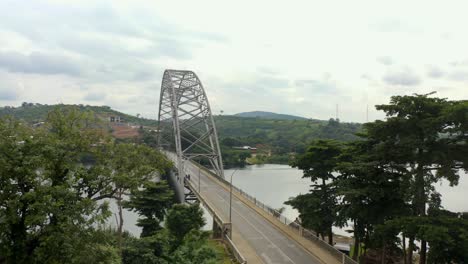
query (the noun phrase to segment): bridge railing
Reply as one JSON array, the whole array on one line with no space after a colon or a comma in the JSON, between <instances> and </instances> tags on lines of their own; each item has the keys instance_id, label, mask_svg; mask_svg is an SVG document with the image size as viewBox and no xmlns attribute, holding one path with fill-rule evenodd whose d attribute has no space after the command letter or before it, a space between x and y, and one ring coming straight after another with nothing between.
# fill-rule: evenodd
<instances>
[{"instance_id":1,"label":"bridge railing","mask_svg":"<svg viewBox=\"0 0 468 264\"><path fill-rule=\"evenodd\" d=\"M197 188L193 184L191 180L184 179L184 182L192 191L197 197L201 203L205 205L205 207L209 212L212 216L214 221L220 226L222 230L221 233L222 237L227 244L238 263L243 264L247 264L246 260L240 252L239 250L231 239L232 235L232 224L229 222L225 222L216 212L212 205L202 197L200 193L198 193Z\"/></svg>"},{"instance_id":2,"label":"bridge railing","mask_svg":"<svg viewBox=\"0 0 468 264\"><path fill-rule=\"evenodd\" d=\"M284 225L298 233L302 237L310 241L322 249L327 251L339 261L343 264L358 264L357 262L348 256L318 237L310 230L301 226L297 221L293 221L283 215L277 210L271 207L260 201L234 185L232 185L233 190L241 195L261 209L277 219ZM230 182L217 176L211 171L202 166L194 164L207 172L214 177L228 186L230 186Z\"/></svg>"},{"instance_id":3,"label":"bridge railing","mask_svg":"<svg viewBox=\"0 0 468 264\"><path fill-rule=\"evenodd\" d=\"M311 231L303 227L296 221L291 220L282 214L277 210L271 207L260 201L254 197L245 192L241 189L233 185L232 188L241 195L249 200L256 205L256 206L269 214L279 220L280 222L296 232L302 237L310 241L328 252L344 264L357 264L357 262L352 259L348 256L318 237ZM229 185L230 183L224 180L221 180Z\"/></svg>"}]
</instances>

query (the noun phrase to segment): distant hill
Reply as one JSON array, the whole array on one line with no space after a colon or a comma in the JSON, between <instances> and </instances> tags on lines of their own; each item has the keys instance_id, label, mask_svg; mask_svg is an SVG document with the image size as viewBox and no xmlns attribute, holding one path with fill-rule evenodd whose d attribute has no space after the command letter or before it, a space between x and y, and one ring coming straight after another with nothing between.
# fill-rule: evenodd
<instances>
[{"instance_id":1,"label":"distant hill","mask_svg":"<svg viewBox=\"0 0 468 264\"><path fill-rule=\"evenodd\" d=\"M307 120L307 118L298 116L284 114L280 114L271 112L261 111L253 111L249 112L244 112L235 114L235 116L244 117L251 117L256 118L254 117L266 119L287 120Z\"/></svg>"},{"instance_id":2,"label":"distant hill","mask_svg":"<svg viewBox=\"0 0 468 264\"><path fill-rule=\"evenodd\" d=\"M24 103L18 107L12 107L8 106L4 107L0 107L0 117L3 116L10 115L16 118L24 121L28 123L34 123L38 122L43 121L47 118L47 114L56 107L76 107L83 111L91 111L95 113L100 118L104 120L108 120L112 116L116 117L117 116L121 118L124 123L130 123L147 126L156 126L158 121L150 119L141 118L123 113L112 109L108 106L73 105L62 104L58 105L52 105L33 103Z\"/></svg>"},{"instance_id":3,"label":"distant hill","mask_svg":"<svg viewBox=\"0 0 468 264\"><path fill-rule=\"evenodd\" d=\"M303 153L310 141L320 138L325 139L334 139L344 141L354 140L358 138L355 134L361 130L361 124L340 122L334 119L322 120L308 119L304 117L266 112L256 111L230 115L218 115L214 116L219 137L222 145L227 147L248 145L252 146L263 145L268 147L276 155L286 155L292 152ZM76 107L83 111L93 111L97 117L109 124L109 128L118 139L137 135L136 130L138 126L157 127L157 120L136 117L112 109L108 106L70 105L49 105L30 103L23 103L20 107L0 107L0 117L10 115L31 124L43 121L47 118L47 114L56 107ZM122 119L121 123L110 123L110 117L118 117Z\"/></svg>"}]
</instances>

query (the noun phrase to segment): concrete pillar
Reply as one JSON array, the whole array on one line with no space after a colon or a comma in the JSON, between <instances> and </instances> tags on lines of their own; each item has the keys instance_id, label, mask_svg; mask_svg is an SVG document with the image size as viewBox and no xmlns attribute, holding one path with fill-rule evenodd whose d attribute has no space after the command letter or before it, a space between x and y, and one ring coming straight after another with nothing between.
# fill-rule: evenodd
<instances>
[{"instance_id":1,"label":"concrete pillar","mask_svg":"<svg viewBox=\"0 0 468 264\"><path fill-rule=\"evenodd\" d=\"M213 236L214 239L218 239L222 238L222 229L215 220L213 216L213 228L212 232Z\"/></svg>"}]
</instances>

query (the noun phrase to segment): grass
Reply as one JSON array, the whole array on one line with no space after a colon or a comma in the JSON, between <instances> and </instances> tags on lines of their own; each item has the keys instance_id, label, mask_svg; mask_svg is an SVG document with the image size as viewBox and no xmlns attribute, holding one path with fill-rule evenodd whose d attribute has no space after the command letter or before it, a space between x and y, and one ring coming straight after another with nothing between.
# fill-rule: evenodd
<instances>
[{"instance_id":1,"label":"grass","mask_svg":"<svg viewBox=\"0 0 468 264\"><path fill-rule=\"evenodd\" d=\"M210 239L208 242L212 248L214 248L220 257L220 264L234 264L238 263L235 259L234 257L224 243L220 240Z\"/></svg>"}]
</instances>

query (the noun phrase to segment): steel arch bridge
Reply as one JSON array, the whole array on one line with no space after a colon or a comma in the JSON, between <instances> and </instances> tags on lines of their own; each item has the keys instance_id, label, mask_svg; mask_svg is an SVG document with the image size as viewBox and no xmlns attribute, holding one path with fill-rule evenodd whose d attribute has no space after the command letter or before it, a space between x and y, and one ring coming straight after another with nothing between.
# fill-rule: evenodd
<instances>
[{"instance_id":1,"label":"steel arch bridge","mask_svg":"<svg viewBox=\"0 0 468 264\"><path fill-rule=\"evenodd\" d=\"M220 177L224 179L224 173L222 159L215 125L208 100L202 84L197 75L193 71L177 70L165 70L161 86L158 120L159 127L158 140L158 145L167 150L175 152L177 156L177 168L180 174L184 171L184 162L192 160L207 160L216 174Z\"/></svg>"}]
</instances>

